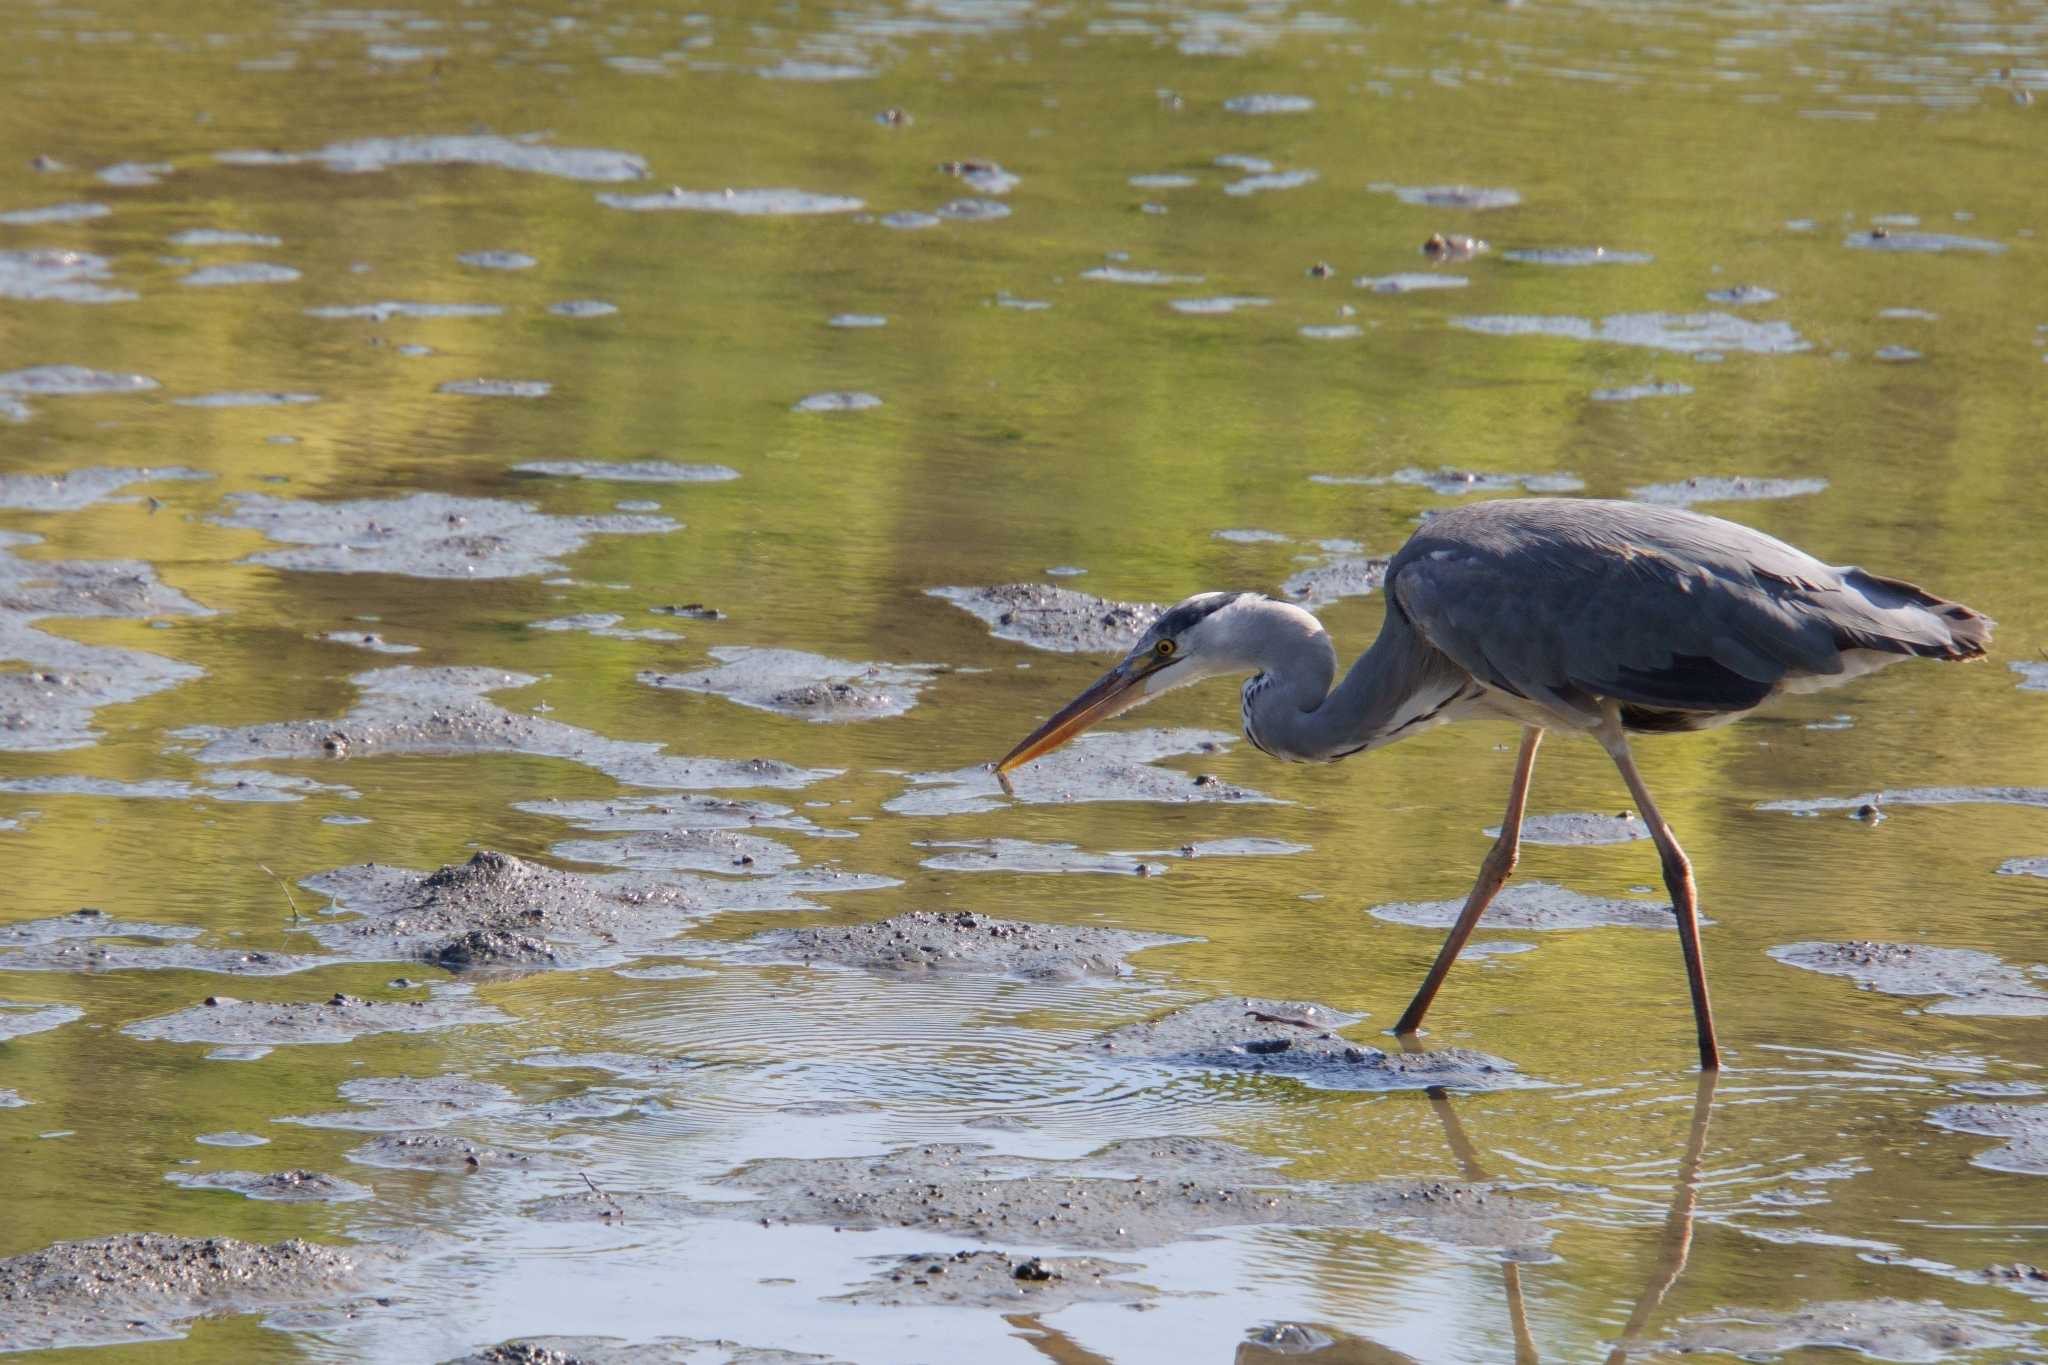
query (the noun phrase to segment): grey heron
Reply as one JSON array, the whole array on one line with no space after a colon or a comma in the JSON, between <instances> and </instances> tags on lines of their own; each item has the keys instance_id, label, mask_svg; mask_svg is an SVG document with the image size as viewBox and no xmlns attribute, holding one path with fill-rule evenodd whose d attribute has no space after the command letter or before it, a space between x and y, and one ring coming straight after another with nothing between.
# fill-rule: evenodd
<instances>
[{"instance_id":1,"label":"grey heron","mask_svg":"<svg viewBox=\"0 0 2048 1365\"><path fill-rule=\"evenodd\" d=\"M1993 623L1980 613L1897 579L1827 563L1755 529L1679 508L1609 501L1541 498L1492 501L1449 510L1425 522L1390 560L1385 577L1387 608L1379 637L1338 682L1336 649L1317 617L1296 606L1244 591L1200 593L1163 612L1122 660L994 765L999 778L1085 730L1177 687L1219 675L1244 674L1241 720L1248 740L1270 756L1296 761L1337 761L1463 718L1507 719L1524 727L1502 828L1443 947L1394 1032L1413 1035L1486 907L1517 865L1521 826L1536 752L1547 729L1587 734L1602 745L1619 770L1660 854L1684 957L1703 1070L1720 1064L1697 925L1697 898L1691 865L1643 782L1630 752L1629 733L1694 730L1733 721L1776 696L1836 685L1908 656L1965 661L1985 654Z\"/></svg>"}]
</instances>

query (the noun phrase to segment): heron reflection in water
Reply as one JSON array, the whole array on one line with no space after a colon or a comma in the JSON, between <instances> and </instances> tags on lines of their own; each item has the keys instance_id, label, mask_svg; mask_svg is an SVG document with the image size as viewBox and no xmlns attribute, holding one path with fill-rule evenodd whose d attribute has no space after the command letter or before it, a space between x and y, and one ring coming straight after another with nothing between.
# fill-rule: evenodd
<instances>
[{"instance_id":1,"label":"heron reflection in water","mask_svg":"<svg viewBox=\"0 0 2048 1365\"><path fill-rule=\"evenodd\" d=\"M1634 765L1629 734L1695 730L1736 720L1776 696L1834 686L1906 657L1968 661L1986 653L1992 621L1901 580L1827 563L1750 527L1676 508L1581 499L1513 499L1460 507L1426 521L1387 565L1385 622L1374 645L1337 681L1338 655L1318 619L1296 606L1244 591L1199 593L1162 613L1126 657L997 763L999 778L1089 728L1172 689L1213 676L1243 674L1242 720L1247 739L1268 755L1296 761L1335 761L1462 719L1507 719L1524 727L1504 821L1449 937L1394 1032L1413 1035L1482 913L1514 868L1533 764L1546 729L1590 735L1615 762L1660 854L1686 967L1702 1069L1720 1065L1701 947L1692 867Z\"/></svg>"}]
</instances>

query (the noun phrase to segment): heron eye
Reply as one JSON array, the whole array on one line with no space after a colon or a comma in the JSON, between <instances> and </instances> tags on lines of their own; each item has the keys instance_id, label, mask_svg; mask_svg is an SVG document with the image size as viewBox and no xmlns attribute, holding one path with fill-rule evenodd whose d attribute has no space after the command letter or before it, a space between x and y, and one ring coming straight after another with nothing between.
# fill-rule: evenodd
<instances>
[{"instance_id":1,"label":"heron eye","mask_svg":"<svg viewBox=\"0 0 2048 1365\"><path fill-rule=\"evenodd\" d=\"M1155 644L1155 653L1162 659L1171 657L1176 653L1177 645L1173 639L1162 638Z\"/></svg>"}]
</instances>

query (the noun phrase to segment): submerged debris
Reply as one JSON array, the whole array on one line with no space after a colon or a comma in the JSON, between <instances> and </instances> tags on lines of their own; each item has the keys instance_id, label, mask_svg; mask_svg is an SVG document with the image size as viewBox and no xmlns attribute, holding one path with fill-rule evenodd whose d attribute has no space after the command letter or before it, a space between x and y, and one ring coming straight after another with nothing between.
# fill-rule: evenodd
<instances>
[{"instance_id":1,"label":"submerged debris","mask_svg":"<svg viewBox=\"0 0 2048 1365\"><path fill-rule=\"evenodd\" d=\"M1478 1090L1516 1088L1530 1084L1507 1061L1465 1048L1389 1053L1342 1038L1336 1031L1359 1019L1319 1004L1227 997L1187 1006L1155 1018L1117 1028L1077 1046L1126 1060L1154 1061L1178 1066L1287 1075L1322 1089L1381 1091L1439 1087Z\"/></svg>"},{"instance_id":2,"label":"submerged debris","mask_svg":"<svg viewBox=\"0 0 2048 1365\"><path fill-rule=\"evenodd\" d=\"M1681 1353L1724 1353L1752 1359L1817 1348L1853 1351L1884 1361L1928 1363L1950 1360L1958 1353L2025 1345L2037 1335L2038 1328L2012 1324L1986 1312L1950 1308L1931 1301L1915 1302L1881 1298L1871 1300L1816 1303L1788 1312L1753 1309L1724 1309L1688 1317L1669 1333L1662 1347Z\"/></svg>"},{"instance_id":3,"label":"submerged debris","mask_svg":"<svg viewBox=\"0 0 2048 1365\"><path fill-rule=\"evenodd\" d=\"M1664 901L1589 896L1541 879L1509 882L1490 904L1482 924L1483 928L1528 931L1560 930L1610 926L1671 928L1675 922L1670 905ZM1420 927L1450 928L1465 903L1462 898L1441 901L1389 903L1373 907L1368 913L1381 920Z\"/></svg>"},{"instance_id":4,"label":"submerged debris","mask_svg":"<svg viewBox=\"0 0 2048 1365\"><path fill-rule=\"evenodd\" d=\"M999 809L1003 793L1026 805L1128 800L1170 803L1201 802L1275 803L1275 798L1201 774L1191 775L1154 765L1159 759L1181 755L1218 753L1237 738L1227 733L1187 728L1090 733L1008 775L1007 792L988 765L950 771L907 774L911 789L883 803L888 812L910 815L973 814Z\"/></svg>"},{"instance_id":5,"label":"submerged debris","mask_svg":"<svg viewBox=\"0 0 2048 1365\"><path fill-rule=\"evenodd\" d=\"M701 672L674 674L648 671L638 674L639 681L654 687L719 695L746 706L821 723L877 719L904 714L915 705L920 691L940 668L936 665L850 662L796 650L726 646L709 651L722 666Z\"/></svg>"},{"instance_id":6,"label":"submerged debris","mask_svg":"<svg viewBox=\"0 0 2048 1365\"><path fill-rule=\"evenodd\" d=\"M928 589L927 594L955 604L990 625L994 636L1049 651L1113 653L1127 652L1164 608L1159 604L1110 601L1054 585L1017 583L985 588L945 587Z\"/></svg>"},{"instance_id":7,"label":"submerged debris","mask_svg":"<svg viewBox=\"0 0 2048 1365\"><path fill-rule=\"evenodd\" d=\"M1082 1248L1137 1248L1166 1245L1218 1229L1250 1226L1363 1227L1431 1244L1498 1251L1512 1258L1538 1255L1550 1236L1543 1209L1481 1185L1424 1181L1341 1184L1288 1181L1241 1147L1211 1139L1165 1136L1116 1142L1077 1162L1001 1156L979 1145L929 1144L899 1149L884 1156L757 1160L711 1183L756 1198L703 1200L664 1194L585 1192L542 1200L531 1211L551 1222L687 1216L786 1222L852 1229L903 1227L980 1240ZM1025 1277L1057 1274L1056 1263L1044 1258Z\"/></svg>"},{"instance_id":8,"label":"submerged debris","mask_svg":"<svg viewBox=\"0 0 2048 1365\"><path fill-rule=\"evenodd\" d=\"M292 1203L331 1202L352 1202L370 1198L373 1192L368 1186L303 1168L265 1174L245 1171L196 1172L178 1171L167 1173L166 1180L187 1189L229 1191L256 1200Z\"/></svg>"},{"instance_id":9,"label":"submerged debris","mask_svg":"<svg viewBox=\"0 0 2048 1365\"><path fill-rule=\"evenodd\" d=\"M204 616L212 613L180 592L159 582L151 565L137 561L26 560L10 551L40 543L40 536L0 530L0 657L28 664L27 671L0 673L0 751L51 751L86 747L98 738L91 722L97 709L146 697L203 676L200 667L139 650L85 643L39 629L35 623L47 619L142 619L167 616ZM97 486L88 480L76 492ZM107 471L114 474L150 471Z\"/></svg>"},{"instance_id":10,"label":"submerged debris","mask_svg":"<svg viewBox=\"0 0 2048 1365\"><path fill-rule=\"evenodd\" d=\"M1989 1169L2025 1174L2048 1175L2048 1104L1972 1103L1944 1107L1933 1112L1928 1121L1952 1131L2007 1139L2005 1145L1978 1153L1972 1159L1973 1164Z\"/></svg>"},{"instance_id":11,"label":"submerged debris","mask_svg":"<svg viewBox=\"0 0 2048 1365\"><path fill-rule=\"evenodd\" d=\"M743 787L801 787L835 774L827 770L805 770L767 759L729 760L670 756L659 743L612 740L540 715L509 710L485 699L489 693L531 686L538 678L483 668L427 668L400 666L354 675L350 680L363 691L354 708L338 719L277 722L236 728L194 727L175 732L176 737L201 741L200 763L227 764L293 758L357 758L381 754L527 753L586 765L630 785L676 789Z\"/></svg>"},{"instance_id":12,"label":"submerged debris","mask_svg":"<svg viewBox=\"0 0 2048 1365\"><path fill-rule=\"evenodd\" d=\"M827 962L882 971L999 973L1037 979L1115 978L1129 973L1123 957L1136 950L1166 944L1196 941L1183 936L1081 926L1023 922L963 912L908 912L874 923L771 931L754 939L732 960L762 962Z\"/></svg>"},{"instance_id":13,"label":"submerged debris","mask_svg":"<svg viewBox=\"0 0 2048 1365\"><path fill-rule=\"evenodd\" d=\"M258 552L248 562L304 572L387 573L423 578L483 579L525 576L561 570L557 557L580 550L591 536L602 534L653 534L677 530L677 524L666 517L627 515L570 517L545 515L528 503L417 492L406 497L325 502L283 499L261 494L230 494L231 512L210 518L217 525L258 531L271 540L307 547Z\"/></svg>"},{"instance_id":14,"label":"submerged debris","mask_svg":"<svg viewBox=\"0 0 2048 1365\"><path fill-rule=\"evenodd\" d=\"M396 1032L410 1033L476 1024L510 1023L511 1017L464 994L444 994L425 1000L390 1002L366 1000L337 992L329 1000L279 1003L252 1002L217 996L174 1012L133 1022L120 1029L123 1034L142 1039L186 1043L267 1044L344 1044L368 1034Z\"/></svg>"},{"instance_id":15,"label":"submerged debris","mask_svg":"<svg viewBox=\"0 0 2048 1365\"><path fill-rule=\"evenodd\" d=\"M1086 1256L1015 1258L1004 1252L963 1250L880 1258L879 1273L846 1294L835 1296L835 1301L880 1306L950 1306L1000 1310L1009 1313L1044 1314L1079 1303L1143 1304L1157 1297L1157 1290L1121 1277L1140 1268L1133 1265Z\"/></svg>"},{"instance_id":16,"label":"submerged debris","mask_svg":"<svg viewBox=\"0 0 2048 1365\"><path fill-rule=\"evenodd\" d=\"M1896 996L1949 996L1925 1008L1927 1013L1971 1016L2048 1017L2048 992L2023 973L1991 954L1974 950L1866 941L1833 942L1809 941L1770 948L1770 956L1788 965L1812 971L1851 977L1862 988Z\"/></svg>"}]
</instances>

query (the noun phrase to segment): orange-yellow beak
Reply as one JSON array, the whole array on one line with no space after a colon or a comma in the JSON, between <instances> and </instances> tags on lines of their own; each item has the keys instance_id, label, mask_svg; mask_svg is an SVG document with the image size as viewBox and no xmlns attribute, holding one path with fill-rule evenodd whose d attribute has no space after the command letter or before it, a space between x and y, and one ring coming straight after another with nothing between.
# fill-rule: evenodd
<instances>
[{"instance_id":1,"label":"orange-yellow beak","mask_svg":"<svg viewBox=\"0 0 2048 1365\"><path fill-rule=\"evenodd\" d=\"M995 773L1007 790L1007 773L1057 748L1095 724L1115 716L1148 699L1140 684L1165 664L1148 656L1134 660L1126 660L1106 673L1021 742L995 765Z\"/></svg>"}]
</instances>

